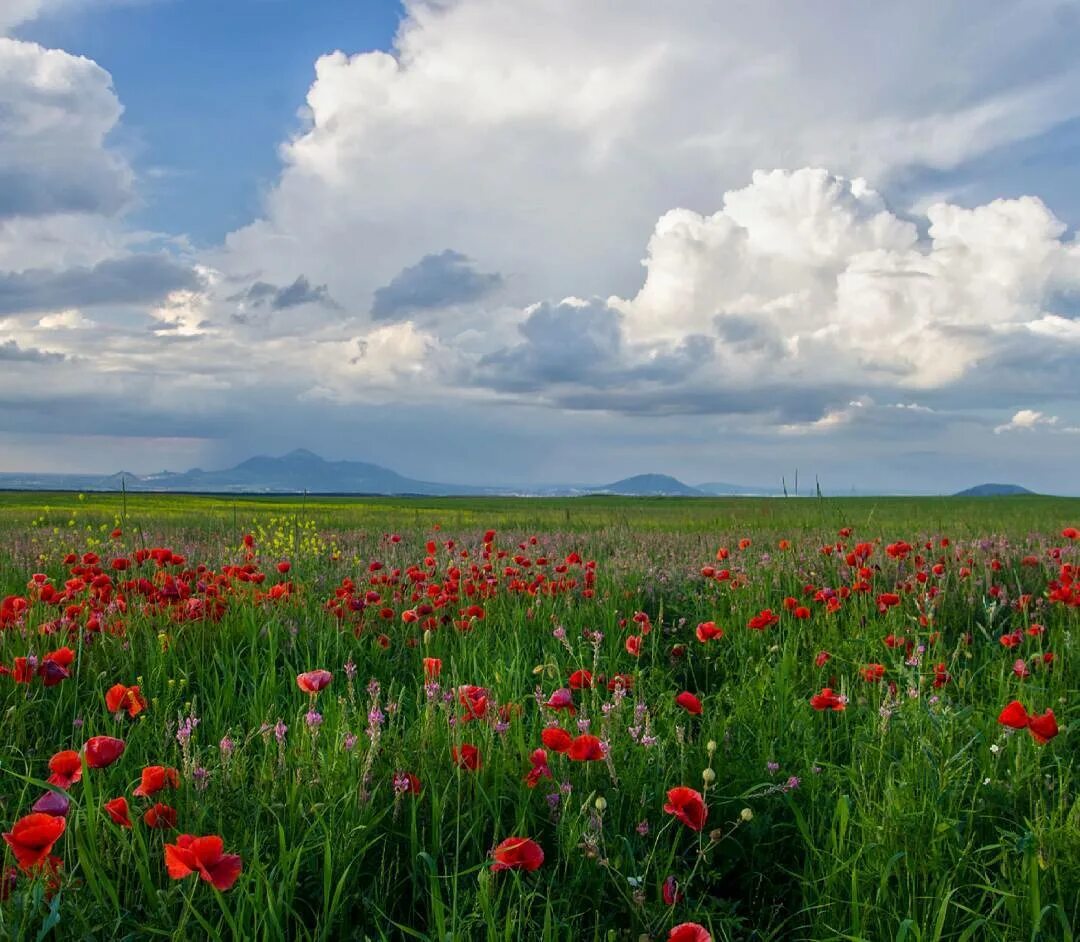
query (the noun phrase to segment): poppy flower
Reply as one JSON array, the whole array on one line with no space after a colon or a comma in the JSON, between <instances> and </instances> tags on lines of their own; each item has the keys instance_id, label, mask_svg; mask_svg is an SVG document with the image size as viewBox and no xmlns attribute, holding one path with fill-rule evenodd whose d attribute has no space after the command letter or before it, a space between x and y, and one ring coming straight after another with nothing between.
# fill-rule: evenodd
<instances>
[{"instance_id":1,"label":"poppy flower","mask_svg":"<svg viewBox=\"0 0 1080 942\"><path fill-rule=\"evenodd\" d=\"M329 685L332 679L331 671L320 669L297 674L296 681L298 686L303 692L314 695Z\"/></svg>"},{"instance_id":2,"label":"poppy flower","mask_svg":"<svg viewBox=\"0 0 1080 942\"><path fill-rule=\"evenodd\" d=\"M232 887L242 872L242 860L239 855L223 853L223 840L218 836L208 836L198 837L182 833L178 838L176 844L164 844L164 861L171 879L182 879L193 873L198 873L201 880L212 884L218 891L226 891Z\"/></svg>"},{"instance_id":3,"label":"poppy flower","mask_svg":"<svg viewBox=\"0 0 1080 942\"><path fill-rule=\"evenodd\" d=\"M1080 529L1071 526L1063 529L1062 534L1063 537L1070 540L1076 540L1080 539Z\"/></svg>"},{"instance_id":4,"label":"poppy flower","mask_svg":"<svg viewBox=\"0 0 1080 942\"><path fill-rule=\"evenodd\" d=\"M442 668L442 659L427 657L423 659L425 679L430 682L436 680L440 676Z\"/></svg>"},{"instance_id":5,"label":"poppy flower","mask_svg":"<svg viewBox=\"0 0 1080 942\"><path fill-rule=\"evenodd\" d=\"M559 753L566 753L571 747L573 740L569 733L558 727L548 727L543 730L541 736L544 746L553 751Z\"/></svg>"},{"instance_id":6,"label":"poppy flower","mask_svg":"<svg viewBox=\"0 0 1080 942\"><path fill-rule=\"evenodd\" d=\"M541 779L553 777L548 764L548 757L545 750L537 748L530 756L531 770L525 775L524 780L529 788L535 788Z\"/></svg>"},{"instance_id":7,"label":"poppy flower","mask_svg":"<svg viewBox=\"0 0 1080 942\"><path fill-rule=\"evenodd\" d=\"M684 786L679 786L667 791L667 801L663 810L667 813L673 815L694 831L701 831L707 818L707 807L704 802L702 795L694 789Z\"/></svg>"},{"instance_id":8,"label":"poppy flower","mask_svg":"<svg viewBox=\"0 0 1080 942\"><path fill-rule=\"evenodd\" d=\"M814 664L819 668L825 665L832 657L828 651L822 650L815 657Z\"/></svg>"},{"instance_id":9,"label":"poppy flower","mask_svg":"<svg viewBox=\"0 0 1080 942\"><path fill-rule=\"evenodd\" d=\"M762 609L759 614L749 619L748 624L749 628L755 630L763 630L779 622L779 616L775 614L769 609Z\"/></svg>"},{"instance_id":10,"label":"poppy flower","mask_svg":"<svg viewBox=\"0 0 1080 942\"><path fill-rule=\"evenodd\" d=\"M48 766L52 773L47 780L49 784L55 785L66 789L81 779L83 767L79 754L73 750L65 750L55 754L49 761Z\"/></svg>"},{"instance_id":11,"label":"poppy flower","mask_svg":"<svg viewBox=\"0 0 1080 942\"><path fill-rule=\"evenodd\" d=\"M1030 718L1026 710L1019 701L1015 700L1007 705L1000 713L998 719L998 723L1015 729L1022 729L1027 727L1030 722Z\"/></svg>"},{"instance_id":12,"label":"poppy flower","mask_svg":"<svg viewBox=\"0 0 1080 942\"><path fill-rule=\"evenodd\" d=\"M1025 660L1021 658L1016 660L1013 665L1012 672L1018 677L1022 679L1028 677L1031 673Z\"/></svg>"},{"instance_id":13,"label":"poppy flower","mask_svg":"<svg viewBox=\"0 0 1080 942\"><path fill-rule=\"evenodd\" d=\"M590 734L581 734L573 740L567 753L570 759L576 761L592 761L603 760L605 756L600 739Z\"/></svg>"},{"instance_id":14,"label":"poppy flower","mask_svg":"<svg viewBox=\"0 0 1080 942\"><path fill-rule=\"evenodd\" d=\"M498 844L493 853L493 862L489 868L493 872L515 869L530 872L537 870L544 863L544 854L542 848L532 839L525 837L509 837Z\"/></svg>"},{"instance_id":15,"label":"poppy flower","mask_svg":"<svg viewBox=\"0 0 1080 942\"><path fill-rule=\"evenodd\" d=\"M107 813L113 822L122 827L131 829L132 825L129 815L129 806L126 798L122 796L112 799L104 804L104 808Z\"/></svg>"},{"instance_id":16,"label":"poppy flower","mask_svg":"<svg viewBox=\"0 0 1080 942\"><path fill-rule=\"evenodd\" d=\"M18 865L24 871L29 871L41 863L48 856L56 842L65 831L66 823L65 818L43 813L31 813L16 821L10 832L3 833L3 839L10 847Z\"/></svg>"},{"instance_id":17,"label":"poppy flower","mask_svg":"<svg viewBox=\"0 0 1080 942\"><path fill-rule=\"evenodd\" d=\"M106 692L106 706L110 713L116 713L125 710L132 719L145 709L148 701L141 695L139 686L128 686L121 684L116 684Z\"/></svg>"},{"instance_id":18,"label":"poppy flower","mask_svg":"<svg viewBox=\"0 0 1080 942\"><path fill-rule=\"evenodd\" d=\"M118 760L125 750L126 745L124 741L113 737L105 736L96 736L88 740L84 746L84 750L87 766L91 768L105 768Z\"/></svg>"},{"instance_id":19,"label":"poppy flower","mask_svg":"<svg viewBox=\"0 0 1080 942\"><path fill-rule=\"evenodd\" d=\"M593 676L590 670L584 669L580 669L573 672L568 679L569 686L572 690L591 689L593 684Z\"/></svg>"},{"instance_id":20,"label":"poppy flower","mask_svg":"<svg viewBox=\"0 0 1080 942\"><path fill-rule=\"evenodd\" d=\"M419 778L414 774L410 772L397 772L394 777L394 782L395 790L402 794L410 794L417 795L421 794L423 786Z\"/></svg>"},{"instance_id":21,"label":"poppy flower","mask_svg":"<svg viewBox=\"0 0 1080 942\"><path fill-rule=\"evenodd\" d=\"M572 715L576 713L576 709L573 703L572 691L567 688L561 688L553 692L545 704L549 709L556 710L565 710Z\"/></svg>"},{"instance_id":22,"label":"poppy flower","mask_svg":"<svg viewBox=\"0 0 1080 942\"><path fill-rule=\"evenodd\" d=\"M864 681L871 683L880 681L884 677L885 669L883 665L876 663L871 663L860 669L860 674Z\"/></svg>"},{"instance_id":23,"label":"poppy flower","mask_svg":"<svg viewBox=\"0 0 1080 942\"><path fill-rule=\"evenodd\" d=\"M692 715L702 715L702 704L699 698L686 690L676 696L675 701L682 708Z\"/></svg>"},{"instance_id":24,"label":"poppy flower","mask_svg":"<svg viewBox=\"0 0 1080 942\"><path fill-rule=\"evenodd\" d=\"M175 809L162 803L157 803L144 813L143 820L147 827L158 829L173 829L176 825L177 813Z\"/></svg>"},{"instance_id":25,"label":"poppy flower","mask_svg":"<svg viewBox=\"0 0 1080 942\"><path fill-rule=\"evenodd\" d=\"M702 926L696 923L688 922L673 927L670 931L667 942L712 942L712 937L708 931Z\"/></svg>"},{"instance_id":26,"label":"poppy flower","mask_svg":"<svg viewBox=\"0 0 1080 942\"><path fill-rule=\"evenodd\" d=\"M141 783L133 792L134 796L150 797L167 787L175 789L179 787L179 775L175 768L159 766L150 766L143 769L141 775Z\"/></svg>"},{"instance_id":27,"label":"poppy flower","mask_svg":"<svg viewBox=\"0 0 1080 942\"><path fill-rule=\"evenodd\" d=\"M641 635L632 635L626 638L625 647L626 651L633 656L640 656L642 640Z\"/></svg>"},{"instance_id":28,"label":"poppy flower","mask_svg":"<svg viewBox=\"0 0 1080 942\"><path fill-rule=\"evenodd\" d=\"M482 763L481 757L478 749L474 744L463 743L460 749L456 746L452 747L451 752L453 761L461 768L473 771L479 769Z\"/></svg>"},{"instance_id":29,"label":"poppy flower","mask_svg":"<svg viewBox=\"0 0 1080 942\"><path fill-rule=\"evenodd\" d=\"M467 709L462 718L462 722L469 722L483 717L486 713L488 705L487 689L473 685L463 685L459 690L459 702Z\"/></svg>"},{"instance_id":30,"label":"poppy flower","mask_svg":"<svg viewBox=\"0 0 1080 942\"><path fill-rule=\"evenodd\" d=\"M1042 715L1032 715L1029 720L1028 729L1038 745L1044 744L1057 735L1059 731L1054 714L1051 709L1047 709Z\"/></svg>"},{"instance_id":31,"label":"poppy flower","mask_svg":"<svg viewBox=\"0 0 1080 942\"><path fill-rule=\"evenodd\" d=\"M810 698L810 704L815 710L822 711L826 710L843 711L846 707L846 698L835 694L831 688L825 687L820 693L815 695Z\"/></svg>"},{"instance_id":32,"label":"poppy flower","mask_svg":"<svg viewBox=\"0 0 1080 942\"><path fill-rule=\"evenodd\" d=\"M723 629L719 627L712 621L699 623L695 633L697 638L701 643L705 643L713 639L723 637L724 633Z\"/></svg>"},{"instance_id":33,"label":"poppy flower","mask_svg":"<svg viewBox=\"0 0 1080 942\"><path fill-rule=\"evenodd\" d=\"M677 882L673 875L669 875L664 881L662 885L662 897L665 904L669 906L673 906L684 898L684 894L679 891Z\"/></svg>"}]
</instances>

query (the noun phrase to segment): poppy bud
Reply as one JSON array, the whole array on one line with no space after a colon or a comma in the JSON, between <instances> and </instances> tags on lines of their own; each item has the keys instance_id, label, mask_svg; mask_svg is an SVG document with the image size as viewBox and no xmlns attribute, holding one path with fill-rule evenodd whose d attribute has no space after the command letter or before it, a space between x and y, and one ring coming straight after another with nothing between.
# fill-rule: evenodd
<instances>
[{"instance_id":1,"label":"poppy bud","mask_svg":"<svg viewBox=\"0 0 1080 942\"><path fill-rule=\"evenodd\" d=\"M742 822L750 822L753 818L754 815L752 810L748 807L744 807L740 812L739 816Z\"/></svg>"},{"instance_id":2,"label":"poppy bud","mask_svg":"<svg viewBox=\"0 0 1080 942\"><path fill-rule=\"evenodd\" d=\"M597 811L602 813L606 810L607 806L606 799L602 796L597 797L594 804Z\"/></svg>"},{"instance_id":3,"label":"poppy bud","mask_svg":"<svg viewBox=\"0 0 1080 942\"><path fill-rule=\"evenodd\" d=\"M706 785L708 785L714 782L716 778L716 774L713 769L707 768L702 771L702 778Z\"/></svg>"}]
</instances>

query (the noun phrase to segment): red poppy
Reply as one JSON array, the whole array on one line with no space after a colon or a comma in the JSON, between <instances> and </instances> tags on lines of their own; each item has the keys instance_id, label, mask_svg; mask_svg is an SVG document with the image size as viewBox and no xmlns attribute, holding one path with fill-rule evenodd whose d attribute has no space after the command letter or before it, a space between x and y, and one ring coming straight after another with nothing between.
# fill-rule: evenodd
<instances>
[{"instance_id":1,"label":"red poppy","mask_svg":"<svg viewBox=\"0 0 1080 942\"><path fill-rule=\"evenodd\" d=\"M464 685L459 688L459 701L466 710L462 717L462 722L469 722L483 717L486 713L488 705L487 689L473 685Z\"/></svg>"},{"instance_id":2,"label":"red poppy","mask_svg":"<svg viewBox=\"0 0 1080 942\"><path fill-rule=\"evenodd\" d=\"M48 766L52 773L48 779L48 783L66 789L81 779L83 766L79 754L73 750L66 750L56 753L49 761Z\"/></svg>"},{"instance_id":3,"label":"red poppy","mask_svg":"<svg viewBox=\"0 0 1080 942\"><path fill-rule=\"evenodd\" d=\"M541 736L543 742L546 747L557 753L566 753L571 747L573 740L569 733L558 727L548 727L543 730Z\"/></svg>"},{"instance_id":4,"label":"red poppy","mask_svg":"<svg viewBox=\"0 0 1080 942\"><path fill-rule=\"evenodd\" d=\"M64 818L42 813L32 813L16 821L11 831L3 834L3 839L10 847L18 865L24 871L29 871L41 863L48 856L56 842L65 831L66 823Z\"/></svg>"},{"instance_id":5,"label":"red poppy","mask_svg":"<svg viewBox=\"0 0 1080 942\"><path fill-rule=\"evenodd\" d=\"M463 743L460 749L456 746L452 747L451 752L453 761L461 768L473 771L479 769L482 763L479 751L475 745Z\"/></svg>"},{"instance_id":6,"label":"red poppy","mask_svg":"<svg viewBox=\"0 0 1080 942\"><path fill-rule=\"evenodd\" d=\"M883 665L876 663L871 663L860 669L860 674L864 681L873 683L881 680L885 674L885 669Z\"/></svg>"},{"instance_id":7,"label":"red poppy","mask_svg":"<svg viewBox=\"0 0 1080 942\"><path fill-rule=\"evenodd\" d=\"M175 809L162 803L157 803L144 813L143 818L144 823L150 828L163 829L173 829L176 825L177 813Z\"/></svg>"},{"instance_id":8,"label":"red poppy","mask_svg":"<svg viewBox=\"0 0 1080 942\"><path fill-rule=\"evenodd\" d=\"M164 859L169 876L174 879L182 879L197 872L202 880L211 884L220 891L229 890L242 872L242 860L239 855L223 853L223 840L218 836L208 836L198 837L182 833L178 838L176 844L164 844Z\"/></svg>"},{"instance_id":9,"label":"red poppy","mask_svg":"<svg viewBox=\"0 0 1080 942\"><path fill-rule=\"evenodd\" d=\"M1028 668L1025 660L1021 658L1014 661L1013 667L1012 669L1014 674L1021 679L1030 676L1031 672Z\"/></svg>"},{"instance_id":10,"label":"red poppy","mask_svg":"<svg viewBox=\"0 0 1080 942\"><path fill-rule=\"evenodd\" d=\"M110 713L116 713L122 711L127 711L129 717L134 718L147 707L147 700L141 695L139 686L128 686L121 684L116 684L106 692L106 706Z\"/></svg>"},{"instance_id":11,"label":"red poppy","mask_svg":"<svg viewBox=\"0 0 1080 942\"><path fill-rule=\"evenodd\" d=\"M667 802L664 806L664 811L673 815L694 831L701 831L707 818L707 809L702 796L697 790L684 786L679 786L667 791Z\"/></svg>"},{"instance_id":12,"label":"red poppy","mask_svg":"<svg viewBox=\"0 0 1080 942\"><path fill-rule=\"evenodd\" d=\"M673 906L684 898L684 894L679 891L678 884L673 875L669 875L664 881L662 887L662 897L665 904L669 906Z\"/></svg>"},{"instance_id":13,"label":"red poppy","mask_svg":"<svg viewBox=\"0 0 1080 942\"><path fill-rule=\"evenodd\" d=\"M84 750L87 766L91 768L104 768L118 760L125 750L125 741L116 738L107 736L96 736L88 740L84 746Z\"/></svg>"},{"instance_id":14,"label":"red poppy","mask_svg":"<svg viewBox=\"0 0 1080 942\"><path fill-rule=\"evenodd\" d=\"M296 681L298 686L303 692L314 695L329 685L332 679L332 675L330 671L322 669L297 674Z\"/></svg>"},{"instance_id":15,"label":"red poppy","mask_svg":"<svg viewBox=\"0 0 1080 942\"><path fill-rule=\"evenodd\" d=\"M636 657L640 655L642 640L641 635L632 635L626 638L625 647L627 652Z\"/></svg>"},{"instance_id":16,"label":"red poppy","mask_svg":"<svg viewBox=\"0 0 1080 942\"><path fill-rule=\"evenodd\" d=\"M1037 743L1043 745L1058 734L1058 728L1054 714L1051 709L1047 709L1042 715L1031 715L1028 725L1029 731Z\"/></svg>"},{"instance_id":17,"label":"red poppy","mask_svg":"<svg viewBox=\"0 0 1080 942\"><path fill-rule=\"evenodd\" d=\"M423 787L419 778L414 774L410 772L400 772L394 777L398 788L402 793L418 795L422 792Z\"/></svg>"},{"instance_id":18,"label":"red poppy","mask_svg":"<svg viewBox=\"0 0 1080 942\"><path fill-rule=\"evenodd\" d=\"M748 628L755 630L763 630L779 622L779 616L775 614L769 609L764 609L759 612L759 614L748 620Z\"/></svg>"},{"instance_id":19,"label":"red poppy","mask_svg":"<svg viewBox=\"0 0 1080 942\"><path fill-rule=\"evenodd\" d=\"M696 629L696 637L700 642L705 643L715 638L723 637L724 633L723 629L719 627L712 621L707 621L699 624Z\"/></svg>"},{"instance_id":20,"label":"red poppy","mask_svg":"<svg viewBox=\"0 0 1080 942\"><path fill-rule=\"evenodd\" d=\"M442 668L442 659L427 657L423 659L425 679L430 682L435 680L440 676Z\"/></svg>"},{"instance_id":21,"label":"red poppy","mask_svg":"<svg viewBox=\"0 0 1080 942\"><path fill-rule=\"evenodd\" d=\"M513 869L522 870L530 872L538 869L544 863L544 854L542 848L532 839L524 837L509 837L498 844L493 853L493 862L490 867L491 872L496 872Z\"/></svg>"},{"instance_id":22,"label":"red poppy","mask_svg":"<svg viewBox=\"0 0 1080 942\"><path fill-rule=\"evenodd\" d=\"M826 710L843 711L846 707L846 698L835 694L831 688L825 687L820 694L813 695L810 699L810 704L815 710L822 711Z\"/></svg>"},{"instance_id":23,"label":"red poppy","mask_svg":"<svg viewBox=\"0 0 1080 942\"><path fill-rule=\"evenodd\" d=\"M530 756L531 770L525 775L524 780L529 788L535 788L541 779L553 777L548 764L548 756L544 749L536 749Z\"/></svg>"},{"instance_id":24,"label":"red poppy","mask_svg":"<svg viewBox=\"0 0 1080 942\"><path fill-rule=\"evenodd\" d=\"M682 708L692 715L702 715L702 704L699 698L686 690L676 696L675 701Z\"/></svg>"},{"instance_id":25,"label":"red poppy","mask_svg":"<svg viewBox=\"0 0 1080 942\"><path fill-rule=\"evenodd\" d=\"M591 689L593 682L593 674L588 670L584 669L580 669L573 672L570 676L568 681L570 688L574 690L587 689Z\"/></svg>"},{"instance_id":26,"label":"red poppy","mask_svg":"<svg viewBox=\"0 0 1080 942\"><path fill-rule=\"evenodd\" d=\"M126 798L122 796L112 799L104 804L104 808L107 813L113 822L122 827L132 829L132 824L129 815L129 806Z\"/></svg>"},{"instance_id":27,"label":"red poppy","mask_svg":"<svg viewBox=\"0 0 1080 942\"><path fill-rule=\"evenodd\" d=\"M1062 534L1063 537L1070 540L1076 540L1080 539L1080 529L1071 526L1063 529Z\"/></svg>"},{"instance_id":28,"label":"red poppy","mask_svg":"<svg viewBox=\"0 0 1080 942\"><path fill-rule=\"evenodd\" d=\"M1030 718L1026 710L1019 701L1015 700L1007 705L1001 712L998 718L998 722L1003 725L1016 729L1022 729L1027 727L1030 722Z\"/></svg>"},{"instance_id":29,"label":"red poppy","mask_svg":"<svg viewBox=\"0 0 1080 942\"><path fill-rule=\"evenodd\" d=\"M822 650L815 657L815 665L820 668L826 664L831 659L831 655L829 652Z\"/></svg>"},{"instance_id":30,"label":"red poppy","mask_svg":"<svg viewBox=\"0 0 1080 942\"><path fill-rule=\"evenodd\" d=\"M592 761L603 760L605 756L601 741L598 737L588 734L581 734L573 740L567 753L570 759L576 761Z\"/></svg>"},{"instance_id":31,"label":"red poppy","mask_svg":"<svg viewBox=\"0 0 1080 942\"><path fill-rule=\"evenodd\" d=\"M670 931L668 938L668 942L712 942L712 937L704 927L696 923L688 922L673 927Z\"/></svg>"},{"instance_id":32,"label":"red poppy","mask_svg":"<svg viewBox=\"0 0 1080 942\"><path fill-rule=\"evenodd\" d=\"M133 792L134 796L149 797L168 787L174 789L179 787L179 774L175 768L159 766L150 766L143 769L141 775L141 783Z\"/></svg>"}]
</instances>

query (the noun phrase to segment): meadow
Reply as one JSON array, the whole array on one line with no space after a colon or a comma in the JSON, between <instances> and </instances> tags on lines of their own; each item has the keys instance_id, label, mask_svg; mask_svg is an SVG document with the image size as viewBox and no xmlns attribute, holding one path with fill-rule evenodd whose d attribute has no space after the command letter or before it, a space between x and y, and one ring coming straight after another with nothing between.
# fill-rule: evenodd
<instances>
[{"instance_id":1,"label":"meadow","mask_svg":"<svg viewBox=\"0 0 1080 942\"><path fill-rule=\"evenodd\" d=\"M1033 497L978 499L301 499L0 493L0 938L25 939L821 940L935 942L1071 940L1080 918L1080 818L1077 799L1077 660L1080 615L1080 500Z\"/></svg>"}]
</instances>

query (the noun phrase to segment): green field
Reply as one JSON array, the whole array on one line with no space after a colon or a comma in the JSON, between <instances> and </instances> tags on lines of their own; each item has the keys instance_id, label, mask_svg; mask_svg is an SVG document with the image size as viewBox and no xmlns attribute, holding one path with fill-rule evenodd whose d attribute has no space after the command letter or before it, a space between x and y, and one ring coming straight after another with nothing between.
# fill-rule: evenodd
<instances>
[{"instance_id":1,"label":"green field","mask_svg":"<svg viewBox=\"0 0 1080 942\"><path fill-rule=\"evenodd\" d=\"M667 940L674 927L693 922L715 940L1065 940L1080 919L1080 819L1076 754L1080 539L1080 500L1036 497L965 499L418 499L268 498L0 493L0 825L10 835L0 869L0 938ZM82 753L81 777L49 802L67 804L66 824L39 861L17 867L15 825L48 790L49 758L66 749ZM182 834L219 836L243 869L227 889L165 867ZM494 848L509 837L529 837L544 853L539 867L492 871ZM666 810L677 787L693 788L708 810L700 830ZM93 736L115 736L127 745L115 763L94 768L82 746ZM107 690L136 684L147 705L133 717L105 706ZM145 766L176 768L176 780L149 798L133 794ZM299 689L298 673L327 669L331 683L316 695ZM132 827L113 822L104 802L124 797ZM998 720L1013 700L1024 706L1015 729ZM555 727L581 746L560 754ZM64 667L46 656L67 646L74 655Z\"/></svg>"}]
</instances>

